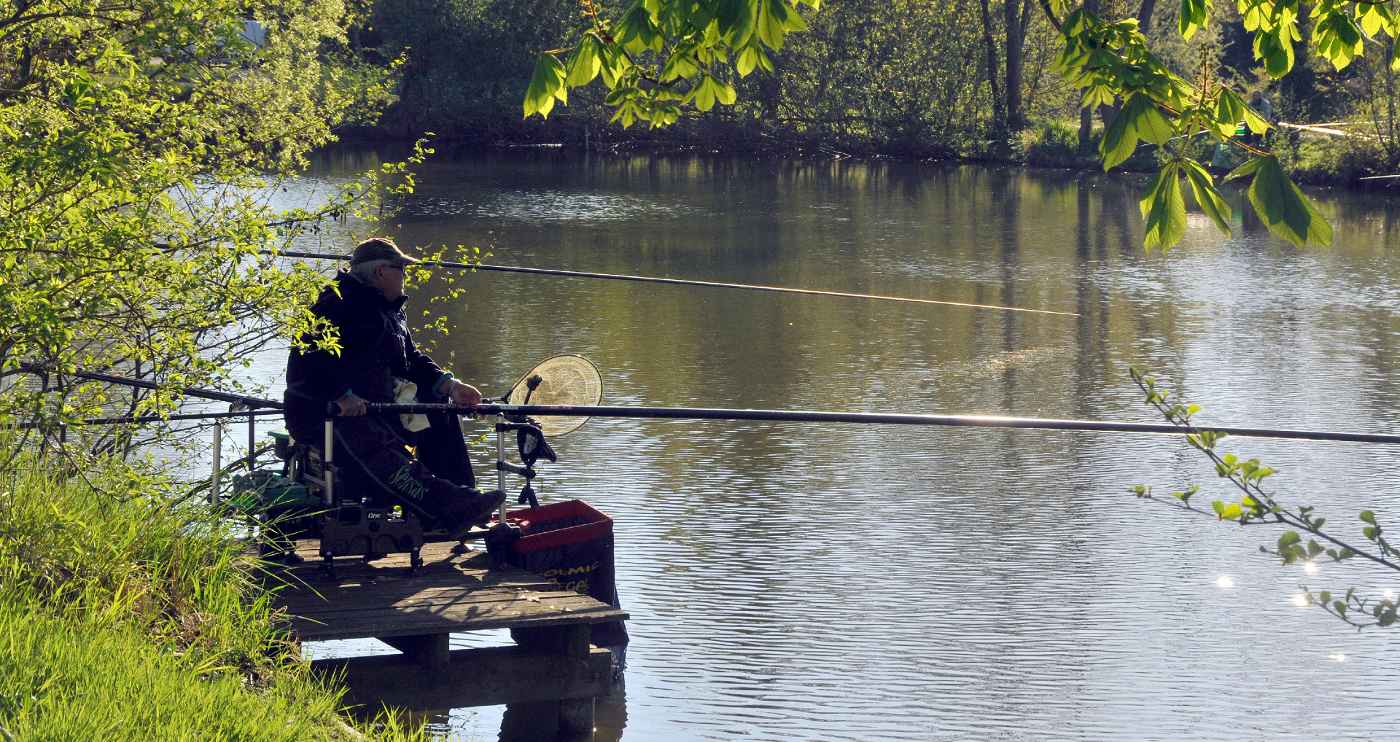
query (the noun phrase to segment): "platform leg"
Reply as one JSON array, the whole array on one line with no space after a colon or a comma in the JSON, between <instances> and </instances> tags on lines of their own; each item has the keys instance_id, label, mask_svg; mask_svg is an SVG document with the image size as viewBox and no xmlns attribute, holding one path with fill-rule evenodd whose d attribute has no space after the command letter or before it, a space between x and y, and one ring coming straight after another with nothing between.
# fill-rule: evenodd
<instances>
[{"instance_id":1,"label":"platform leg","mask_svg":"<svg viewBox=\"0 0 1400 742\"><path fill-rule=\"evenodd\" d=\"M499 739L504 740L556 740L561 736L557 721L558 702L528 702L522 703L507 704L502 719Z\"/></svg>"},{"instance_id":2,"label":"platform leg","mask_svg":"<svg viewBox=\"0 0 1400 742\"><path fill-rule=\"evenodd\" d=\"M381 641L398 650L416 663L426 668L441 668L449 663L449 634L436 634L380 638Z\"/></svg>"},{"instance_id":3,"label":"platform leg","mask_svg":"<svg viewBox=\"0 0 1400 742\"><path fill-rule=\"evenodd\" d=\"M585 624L551 629L511 629L512 636L519 646L555 653L569 657L586 657L590 650L591 627ZM558 703L559 738L568 740L591 739L594 726L594 697L563 699Z\"/></svg>"},{"instance_id":4,"label":"platform leg","mask_svg":"<svg viewBox=\"0 0 1400 742\"><path fill-rule=\"evenodd\" d=\"M591 698L564 700L559 703L559 735L561 739L574 740L592 740L594 725L594 708L595 698Z\"/></svg>"}]
</instances>

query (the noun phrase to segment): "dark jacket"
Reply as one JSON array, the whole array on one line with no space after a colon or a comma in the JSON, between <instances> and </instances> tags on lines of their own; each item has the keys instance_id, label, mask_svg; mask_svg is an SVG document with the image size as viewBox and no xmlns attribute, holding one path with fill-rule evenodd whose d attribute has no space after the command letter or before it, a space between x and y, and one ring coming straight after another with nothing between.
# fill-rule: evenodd
<instances>
[{"instance_id":1,"label":"dark jacket","mask_svg":"<svg viewBox=\"0 0 1400 742\"><path fill-rule=\"evenodd\" d=\"M376 289L363 283L346 271L336 276L340 295L328 286L311 307L312 312L327 319L339 329L340 356L321 350L300 351L293 347L287 365L286 416L288 427L293 433L319 430L327 405L350 391L371 402L393 402L393 378L403 378L418 385L421 399L431 393L448 374L413 344L402 307L407 297L390 302ZM310 345L316 338L308 336L302 340Z\"/></svg>"}]
</instances>

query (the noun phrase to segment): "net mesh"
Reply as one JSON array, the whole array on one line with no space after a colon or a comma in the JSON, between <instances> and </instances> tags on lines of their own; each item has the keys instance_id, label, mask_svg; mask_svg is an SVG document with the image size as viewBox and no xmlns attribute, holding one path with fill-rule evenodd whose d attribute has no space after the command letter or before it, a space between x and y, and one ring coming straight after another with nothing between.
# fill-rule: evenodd
<instances>
[{"instance_id":1,"label":"net mesh","mask_svg":"<svg viewBox=\"0 0 1400 742\"><path fill-rule=\"evenodd\" d=\"M575 355L562 355L547 359L525 374L514 384L505 399L509 404L524 405L597 406L602 400L602 380L597 368L585 358ZM546 437L554 437L574 431L587 421L588 417L543 416L536 419ZM537 375L542 380L531 394L528 389L527 381Z\"/></svg>"}]
</instances>

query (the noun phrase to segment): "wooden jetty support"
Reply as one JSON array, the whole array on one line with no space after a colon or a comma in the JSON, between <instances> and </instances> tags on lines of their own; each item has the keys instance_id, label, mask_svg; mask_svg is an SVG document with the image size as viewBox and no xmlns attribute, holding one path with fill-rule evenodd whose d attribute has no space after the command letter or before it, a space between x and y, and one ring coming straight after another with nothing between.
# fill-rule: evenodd
<instances>
[{"instance_id":1,"label":"wooden jetty support","mask_svg":"<svg viewBox=\"0 0 1400 742\"><path fill-rule=\"evenodd\" d=\"M398 553L366 565L362 561L338 562L333 580L322 571L315 541L298 542L298 553L306 562L284 570L271 578L287 581L274 598L287 611L293 634L301 641L376 638L403 654L313 661L313 672L343 678L349 701L373 708L380 704L426 710L502 704L530 704L531 717L551 717L561 737L591 736L594 700L608 692L611 681L611 652L590 645L591 625L627 619L626 612L563 587L543 577L512 567L491 569L484 550L453 556L450 543L428 543L421 550L425 565L410 577L408 555ZM515 646L449 650L448 633L509 628Z\"/></svg>"}]
</instances>

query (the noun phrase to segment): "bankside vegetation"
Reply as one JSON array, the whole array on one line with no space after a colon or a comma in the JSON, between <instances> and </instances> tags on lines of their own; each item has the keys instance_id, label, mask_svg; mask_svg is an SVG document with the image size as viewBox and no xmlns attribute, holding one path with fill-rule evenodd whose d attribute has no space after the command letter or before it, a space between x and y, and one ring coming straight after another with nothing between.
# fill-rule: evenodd
<instances>
[{"instance_id":1,"label":"bankside vegetation","mask_svg":"<svg viewBox=\"0 0 1400 742\"><path fill-rule=\"evenodd\" d=\"M270 0L266 2L129 0L48 0L13 4L0 18L0 303L6 318L0 329L0 415L55 425L102 412L150 413L170 410L181 385L223 386L251 350L270 339L308 329L315 321L303 307L325 280L310 269L268 255L403 175L395 164L351 184L315 210L278 208L279 179L301 172L308 153L332 140L334 127L372 115L387 94L389 71L359 63L346 45L347 10L339 0ZM152 379L162 386L154 393L120 397L100 384L68 385L61 394L41 394L19 368L22 361L63 373L77 367L116 370ZM120 453L132 443L127 430L104 444Z\"/></svg>"},{"instance_id":2,"label":"bankside vegetation","mask_svg":"<svg viewBox=\"0 0 1400 742\"><path fill-rule=\"evenodd\" d=\"M494 0L377 0L351 39L370 58L404 61L399 96L373 134L411 138L424 129L474 143L527 142L662 146L1023 160L1044 165L1088 165L1116 106L1103 105L1081 115L1081 92L1054 69L1063 48L1059 22L1079 8L1103 20L1133 20L1157 59L1172 72L1194 83L1206 75L1248 99L1258 91L1272 102L1278 121L1331 125L1350 137L1279 129L1269 143L1292 171L1312 180L1336 181L1395 172L1400 165L1393 35L1385 31L1394 14L1389 3L1216 2L1168 0L1090 0L1081 3L980 0L813 3L715 2L696 5L730 31L749 42L709 61L686 55L697 46L678 32L668 2L501 2ZM591 72L593 51L604 48L596 74L612 77L618 48L597 42L628 36L628 54L644 69L635 80L641 88L664 91L652 119L642 118L651 108L626 88L570 87L567 103L537 94L526 103L533 110L550 107L548 120L520 120L521 94L536 72L566 81ZM1269 61L1255 55L1253 22L1274 23L1292 50L1293 69L1284 77L1272 76ZM1146 169L1155 163L1148 147L1124 164ZM682 117L664 96L687 96L695 94ZM1338 56L1328 58L1306 49L1316 42ZM628 129L602 124L619 113L618 123L641 122ZM1282 58L1289 58L1284 44L1269 42Z\"/></svg>"},{"instance_id":3,"label":"bankside vegetation","mask_svg":"<svg viewBox=\"0 0 1400 742\"><path fill-rule=\"evenodd\" d=\"M0 733L7 739L354 739L360 736L339 717L339 695L315 681L276 625L269 594L252 582L259 571L227 522L206 508L174 506L169 483L159 478L133 479L130 469L110 457L85 460L80 475L68 463L24 453L0 472ZM371 732L383 738L412 738L392 717L385 717Z\"/></svg>"},{"instance_id":4,"label":"bankside vegetation","mask_svg":"<svg viewBox=\"0 0 1400 742\"><path fill-rule=\"evenodd\" d=\"M185 385L227 386L233 372L258 345L315 326L303 307L326 280L315 272L267 255L375 195L411 185L401 165L389 165L352 183L316 210L278 208L278 179L300 172L308 153L332 140L336 127L370 119L387 97L390 68L360 63L345 41L354 14L337 0L21 0L0 11L0 340L0 736L24 739L332 739L358 736L340 720L338 694L311 681L297 651L277 629L266 593L253 579L258 567L215 514L183 507L170 482L180 455L162 449L160 462L140 454L140 443L171 439L172 427L65 428L84 416L168 412ZM71 377L77 367L144 377L157 387L136 394ZM402 736L391 720L375 734Z\"/></svg>"},{"instance_id":5,"label":"bankside vegetation","mask_svg":"<svg viewBox=\"0 0 1400 742\"><path fill-rule=\"evenodd\" d=\"M1139 8L1139 17L1114 18L1096 1L1042 0L1039 7L1060 38L1052 67L1077 91L1082 110L1104 110L1105 128L1097 151L1106 170L1123 163L1146 144L1157 146L1158 178L1142 202L1147 248L1170 248L1184 236L1186 191L1219 229L1229 234L1229 209L1211 172L1199 158L1198 137L1244 152L1243 161L1227 178L1249 180L1248 201L1271 232L1296 244L1331 244L1331 227L1285 172L1277 153L1261 140L1273 126L1219 71L1219 62L1203 51L1197 64L1180 70L1155 50L1141 27L1152 18L1154 2ZM569 91L601 80L614 121L629 126L638 119L659 127L673 124L688 110L707 112L717 104L735 104L738 94L732 83L759 68L774 71L772 56L782 51L790 35L810 30L802 8L816 12L820 0L767 0L702 3L641 0L615 16L604 14L596 4L586 1L583 22L568 48L541 53L524 100L524 115L548 116L557 102L567 103ZM1236 6L1255 61L1272 80L1287 78L1294 70L1304 25L1310 25L1307 48L1340 71L1365 54L1367 40L1386 49L1382 62L1392 72L1400 68L1395 41L1400 35L1400 19L1393 2L1344 2L1340 0L1237 0ZM1003 129L1015 131L1023 126L1021 41L1031 3L1006 0L1005 31L1009 40L1004 104L995 107ZM1182 0L1175 31L1186 42L1213 23L1213 0Z\"/></svg>"}]
</instances>

